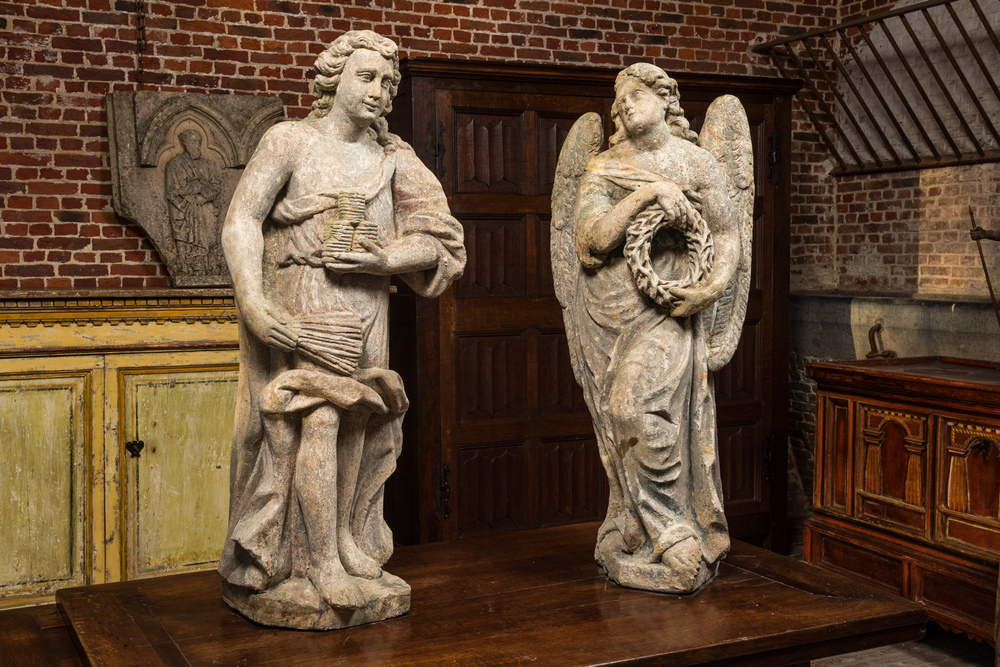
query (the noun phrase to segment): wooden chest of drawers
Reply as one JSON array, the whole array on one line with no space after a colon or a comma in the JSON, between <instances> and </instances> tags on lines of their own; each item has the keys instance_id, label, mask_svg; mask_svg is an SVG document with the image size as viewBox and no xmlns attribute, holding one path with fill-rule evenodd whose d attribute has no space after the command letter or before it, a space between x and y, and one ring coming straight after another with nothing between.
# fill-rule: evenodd
<instances>
[{"instance_id":1,"label":"wooden chest of drawers","mask_svg":"<svg viewBox=\"0 0 1000 667\"><path fill-rule=\"evenodd\" d=\"M808 370L818 385L816 469L814 492L815 515L806 525L805 558L810 563L869 581L926 605L932 620L992 642L1000 540L1000 364L941 358L912 358L887 360L811 364Z\"/></svg>"}]
</instances>

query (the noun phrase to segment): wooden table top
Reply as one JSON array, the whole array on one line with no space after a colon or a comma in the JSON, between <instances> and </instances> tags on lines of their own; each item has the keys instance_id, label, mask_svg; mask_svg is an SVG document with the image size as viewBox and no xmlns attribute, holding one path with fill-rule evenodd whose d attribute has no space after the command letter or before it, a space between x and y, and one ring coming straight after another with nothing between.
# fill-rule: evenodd
<instances>
[{"instance_id":1,"label":"wooden table top","mask_svg":"<svg viewBox=\"0 0 1000 667\"><path fill-rule=\"evenodd\" d=\"M811 566L736 542L717 579L695 596L684 597L624 589L609 581L592 559L598 524L589 523L399 548L386 569L406 579L412 587L412 609L409 615L375 624L324 633L257 627L222 603L217 572L204 572L62 590L57 595L58 605L89 664L111 667L118 665L321 665L360 664L425 665L457 664L502 665L528 663L554 665L643 664L784 665L922 637L927 616L922 607ZM4 640L7 612L0 614L0 651L13 646ZM20 615L49 613L40 610L22 610ZM77 664L67 662L26 662L22 664Z\"/></svg>"}]
</instances>

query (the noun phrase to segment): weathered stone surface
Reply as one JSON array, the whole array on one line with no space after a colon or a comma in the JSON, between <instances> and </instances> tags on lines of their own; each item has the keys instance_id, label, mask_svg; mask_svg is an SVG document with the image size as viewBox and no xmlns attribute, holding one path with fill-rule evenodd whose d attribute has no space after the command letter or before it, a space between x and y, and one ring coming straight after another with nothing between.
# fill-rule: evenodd
<instances>
[{"instance_id":1,"label":"weathered stone surface","mask_svg":"<svg viewBox=\"0 0 1000 667\"><path fill-rule=\"evenodd\" d=\"M309 579L303 577L286 579L274 587L258 593L243 587L234 586L225 581L222 585L223 598L228 605L253 621L263 625L313 630L341 629L396 617L407 613L410 608L410 586L398 577L384 571L378 579L360 581L362 603L356 608L331 607L322 599Z\"/></svg>"},{"instance_id":2,"label":"weathered stone surface","mask_svg":"<svg viewBox=\"0 0 1000 667\"><path fill-rule=\"evenodd\" d=\"M266 132L239 182L223 228L222 243L232 276L240 320L240 385L232 457L230 524L219 568L226 602L255 622L295 628L340 628L397 616L409 610L409 586L381 569L392 553L392 535L382 516L383 488L402 446L401 422L408 404L399 375L387 369L389 280L396 273L421 296L436 297L461 275L465 262L462 227L450 214L442 187L405 142L388 133L385 120L399 81L397 45L371 31L352 31L335 40L316 62L316 103L306 120L278 124Z\"/></svg>"},{"instance_id":3,"label":"weathered stone surface","mask_svg":"<svg viewBox=\"0 0 1000 667\"><path fill-rule=\"evenodd\" d=\"M717 454L715 406L711 372L727 364L735 351L745 314L750 278L753 193L752 151L746 114L736 98L724 95L709 106L700 136L691 131L680 106L676 83L655 65L636 64L618 74L613 115L617 131L608 150L599 154L603 139L601 119L592 113L581 118L570 131L561 153L554 185L551 253L556 292L563 309L572 365L591 413L610 488L609 510L599 533L595 556L613 580L624 586L671 593L692 593L711 580L729 547Z\"/></svg>"},{"instance_id":4,"label":"weathered stone surface","mask_svg":"<svg viewBox=\"0 0 1000 667\"><path fill-rule=\"evenodd\" d=\"M220 245L220 228L242 170L264 132L283 116L281 98L258 96L210 95L142 91L109 93L107 100L114 211L143 228L168 268L174 286L214 286L231 284Z\"/></svg>"}]
</instances>

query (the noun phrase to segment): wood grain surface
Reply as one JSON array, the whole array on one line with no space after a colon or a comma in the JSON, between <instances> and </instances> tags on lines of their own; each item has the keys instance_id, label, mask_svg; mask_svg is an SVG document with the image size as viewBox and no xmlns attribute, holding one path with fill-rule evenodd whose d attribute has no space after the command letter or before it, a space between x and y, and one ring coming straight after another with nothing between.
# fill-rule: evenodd
<instances>
[{"instance_id":1,"label":"wood grain surface","mask_svg":"<svg viewBox=\"0 0 1000 667\"><path fill-rule=\"evenodd\" d=\"M376 664L409 665L469 664L482 665L536 664L553 665L652 664L689 665L783 665L922 637L926 615L921 607L875 589L742 543L735 543L716 580L695 596L679 597L620 588L605 577L592 560L597 524L591 523L399 548L386 569L406 579L414 589L412 613L391 621L334 632L305 632L258 627L227 608L221 599L218 574L203 572L59 591L57 601L89 665L287 665Z\"/></svg>"}]
</instances>

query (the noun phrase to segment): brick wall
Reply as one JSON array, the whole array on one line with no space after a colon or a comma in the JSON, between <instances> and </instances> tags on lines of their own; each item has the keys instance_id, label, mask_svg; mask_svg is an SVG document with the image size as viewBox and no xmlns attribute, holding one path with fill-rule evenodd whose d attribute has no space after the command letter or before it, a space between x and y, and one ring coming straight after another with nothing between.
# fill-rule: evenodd
<instances>
[{"instance_id":1,"label":"brick wall","mask_svg":"<svg viewBox=\"0 0 1000 667\"><path fill-rule=\"evenodd\" d=\"M146 89L201 93L280 94L290 118L302 118L310 105L311 64L324 45L349 28L374 28L399 42L403 55L571 63L619 67L638 60L650 60L668 70L776 76L767 58L749 53L749 46L781 35L833 24L839 15L832 0L778 1L653 2L648 0L563 2L543 0L473 0L465 2L364 0L330 3L283 0L192 0L188 2L150 2L146 5L147 49L144 61ZM123 0L40 0L0 4L0 70L3 74L0 107L0 289L72 289L153 287L169 285L163 265L140 229L118 218L112 210L104 95L113 90L134 90L135 3ZM793 285L819 267L832 276L829 251L833 189L825 158L806 120L795 117L793 243L796 269Z\"/></svg>"}]
</instances>

